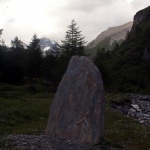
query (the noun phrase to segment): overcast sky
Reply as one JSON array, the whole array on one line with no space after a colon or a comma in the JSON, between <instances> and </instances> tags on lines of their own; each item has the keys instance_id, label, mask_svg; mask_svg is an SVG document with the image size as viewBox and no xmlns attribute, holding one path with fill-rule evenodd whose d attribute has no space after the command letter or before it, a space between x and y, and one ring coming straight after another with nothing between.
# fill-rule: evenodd
<instances>
[{"instance_id":1,"label":"overcast sky","mask_svg":"<svg viewBox=\"0 0 150 150\"><path fill-rule=\"evenodd\" d=\"M94 39L95 39L98 34L110 27L117 26L133 20L133 17L136 12L150 5L150 0L0 0L0 28L4 29L3 33L1 37L5 42L8 45L16 36L28 45L35 32L39 38L44 36L54 40L59 41L64 39L66 30L72 19L74 19L85 37L85 40L89 42Z\"/></svg>"}]
</instances>

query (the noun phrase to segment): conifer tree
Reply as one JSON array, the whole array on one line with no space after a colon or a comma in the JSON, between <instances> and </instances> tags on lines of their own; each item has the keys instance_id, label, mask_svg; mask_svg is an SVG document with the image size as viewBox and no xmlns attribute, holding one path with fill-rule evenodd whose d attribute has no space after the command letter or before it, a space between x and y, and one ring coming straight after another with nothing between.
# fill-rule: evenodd
<instances>
[{"instance_id":1,"label":"conifer tree","mask_svg":"<svg viewBox=\"0 0 150 150\"><path fill-rule=\"evenodd\" d=\"M11 48L13 48L24 49L24 43L20 40L19 40L17 36L13 39L15 40L11 40Z\"/></svg>"},{"instance_id":2,"label":"conifer tree","mask_svg":"<svg viewBox=\"0 0 150 150\"><path fill-rule=\"evenodd\" d=\"M70 59L73 55L77 55L81 56L84 55L84 45L86 42L85 43L84 38L81 32L77 26L77 24L74 19L70 22L72 23L68 26L68 30L66 32L65 40L62 41L61 50L60 49L60 54L57 61L57 66L55 72L56 75L55 76L58 83L60 82L62 77L66 70Z\"/></svg>"},{"instance_id":3,"label":"conifer tree","mask_svg":"<svg viewBox=\"0 0 150 150\"><path fill-rule=\"evenodd\" d=\"M17 38L19 37L15 37L15 39L11 41L11 47L7 50L5 50L5 46L2 46L2 52L3 56L2 63L2 70L1 79L3 82L16 83L14 84L22 83L24 76L23 62L24 58L24 49L25 51L23 44L23 42L22 41Z\"/></svg>"},{"instance_id":4,"label":"conifer tree","mask_svg":"<svg viewBox=\"0 0 150 150\"><path fill-rule=\"evenodd\" d=\"M26 58L27 70L27 74L30 78L31 84L32 89L33 87L36 88L36 83L34 87L33 85L33 81L34 77L35 79L39 78L41 70L42 62L42 53L39 42L40 42L40 39L36 37L38 36L35 33L34 35L29 45L28 45Z\"/></svg>"},{"instance_id":5,"label":"conifer tree","mask_svg":"<svg viewBox=\"0 0 150 150\"><path fill-rule=\"evenodd\" d=\"M62 46L62 53L71 57L71 56L76 55L80 55L78 56L84 55L84 45L86 42L84 41L84 37L82 35L80 30L79 32L79 27L77 27L77 24L74 19L70 22L72 23L68 26L68 30L66 32L65 40L61 42L63 43Z\"/></svg>"}]
</instances>

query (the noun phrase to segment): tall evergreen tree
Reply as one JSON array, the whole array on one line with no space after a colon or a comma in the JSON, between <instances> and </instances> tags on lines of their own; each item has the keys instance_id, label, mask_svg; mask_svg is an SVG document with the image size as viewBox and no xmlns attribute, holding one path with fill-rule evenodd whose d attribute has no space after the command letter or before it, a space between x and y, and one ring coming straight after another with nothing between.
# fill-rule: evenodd
<instances>
[{"instance_id":1,"label":"tall evergreen tree","mask_svg":"<svg viewBox=\"0 0 150 150\"><path fill-rule=\"evenodd\" d=\"M62 41L62 50L63 54L68 55L71 57L71 56L76 55L84 55L84 45L86 42L84 41L84 37L82 35L80 30L79 32L79 27L77 27L77 24L74 19L70 22L72 23L68 26L68 31L67 29L65 39L66 40Z\"/></svg>"},{"instance_id":2,"label":"tall evergreen tree","mask_svg":"<svg viewBox=\"0 0 150 150\"><path fill-rule=\"evenodd\" d=\"M31 87L33 87L33 79L36 78L36 79L40 77L41 68L42 64L42 53L39 42L40 42L40 39L36 37L38 36L35 33L34 35L31 42L30 43L27 48L26 63L27 74L30 78L31 83ZM35 83L35 87L36 89L36 85Z\"/></svg>"},{"instance_id":3,"label":"tall evergreen tree","mask_svg":"<svg viewBox=\"0 0 150 150\"><path fill-rule=\"evenodd\" d=\"M79 27L77 27L77 24L74 19L70 22L72 23L68 26L68 30L66 32L65 40L62 41L61 51L57 62L57 68L55 72L57 72L57 81L59 82L61 79L66 70L70 59L73 55L77 55L81 56L84 55L84 45L86 42L85 43L84 38L81 32L83 32L79 30Z\"/></svg>"},{"instance_id":4,"label":"tall evergreen tree","mask_svg":"<svg viewBox=\"0 0 150 150\"><path fill-rule=\"evenodd\" d=\"M23 42L22 41L17 38L19 37L15 37L15 39L11 41L11 46L7 52L6 50L4 57L3 62L2 77L2 81L7 82L15 83L15 84L19 83L23 81L24 73L23 67L24 51L25 50L23 44Z\"/></svg>"}]
</instances>

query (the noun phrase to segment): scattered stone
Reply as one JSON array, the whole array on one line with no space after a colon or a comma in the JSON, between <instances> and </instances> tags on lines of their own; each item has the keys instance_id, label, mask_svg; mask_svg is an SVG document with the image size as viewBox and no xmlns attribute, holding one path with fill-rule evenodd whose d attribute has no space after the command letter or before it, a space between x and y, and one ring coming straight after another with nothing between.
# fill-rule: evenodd
<instances>
[{"instance_id":1,"label":"scattered stone","mask_svg":"<svg viewBox=\"0 0 150 150\"><path fill-rule=\"evenodd\" d=\"M15 149L22 150L55 150L85 150L90 148L90 145L86 144L83 145L82 143L73 143L67 144L65 140L57 137L51 137L43 135L22 135L19 134L15 135L9 135L4 138L8 140L9 140L9 144L8 142L5 148L6 149L17 150Z\"/></svg>"},{"instance_id":2,"label":"scattered stone","mask_svg":"<svg viewBox=\"0 0 150 150\"><path fill-rule=\"evenodd\" d=\"M145 122L142 120L138 121L143 124Z\"/></svg>"},{"instance_id":3,"label":"scattered stone","mask_svg":"<svg viewBox=\"0 0 150 150\"><path fill-rule=\"evenodd\" d=\"M132 107L137 110L139 109L139 106L135 104L131 104Z\"/></svg>"},{"instance_id":4,"label":"scattered stone","mask_svg":"<svg viewBox=\"0 0 150 150\"><path fill-rule=\"evenodd\" d=\"M72 141L79 141L84 143L95 144L100 143L103 138L104 134L103 119L104 121L104 93L103 84L102 80L101 75L97 67L93 64L91 60L83 56L79 57L74 55L70 60L68 68L61 81L59 85L51 107L49 117L48 123L45 134L53 137L57 136L61 138L65 138Z\"/></svg>"},{"instance_id":5,"label":"scattered stone","mask_svg":"<svg viewBox=\"0 0 150 150\"><path fill-rule=\"evenodd\" d=\"M119 150L121 149L116 147L110 143L105 143L105 140L100 146L99 144L97 145L92 146L88 144L76 142L72 142L64 139L62 139L58 137L54 137L46 136L42 134L43 135L26 135L16 134L13 134L9 135L4 135L0 137L4 139L7 141L7 142L4 149L0 149L1 150L105 150L103 149L112 150Z\"/></svg>"},{"instance_id":6,"label":"scattered stone","mask_svg":"<svg viewBox=\"0 0 150 150\"><path fill-rule=\"evenodd\" d=\"M129 110L130 113L135 113L137 111L135 109L131 108Z\"/></svg>"},{"instance_id":7,"label":"scattered stone","mask_svg":"<svg viewBox=\"0 0 150 150\"><path fill-rule=\"evenodd\" d=\"M117 105L115 104L116 102L111 101L112 105L112 107L116 109L124 114L128 116L130 116L137 120L141 123L145 125L150 125L150 95L133 94L129 94L127 95L129 99L129 103L123 103L119 104L119 102Z\"/></svg>"}]
</instances>

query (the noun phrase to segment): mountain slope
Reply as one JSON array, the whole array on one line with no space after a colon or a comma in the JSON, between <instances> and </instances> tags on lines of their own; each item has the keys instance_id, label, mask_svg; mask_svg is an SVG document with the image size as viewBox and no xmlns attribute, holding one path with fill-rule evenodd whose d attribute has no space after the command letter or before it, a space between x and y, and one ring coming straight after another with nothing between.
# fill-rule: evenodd
<instances>
[{"instance_id":1,"label":"mountain slope","mask_svg":"<svg viewBox=\"0 0 150 150\"><path fill-rule=\"evenodd\" d=\"M105 57L105 63L103 60L103 64L107 69L105 70L109 70L109 74L111 74L111 81L109 86L113 86L114 89L114 87L121 92L150 92L150 39L150 7L148 7L136 13L134 17L133 27L132 28L126 39L119 48L109 52L109 53L108 57ZM102 66L98 67L102 69Z\"/></svg>"},{"instance_id":2,"label":"mountain slope","mask_svg":"<svg viewBox=\"0 0 150 150\"><path fill-rule=\"evenodd\" d=\"M125 24L119 26L113 27L108 28L106 31L100 32L102 33L98 35L95 40L91 41L88 45L87 43L86 49L86 53L88 53L93 56L97 55L96 54L97 49L102 48L108 49L112 49L116 43L120 44L125 38L127 33L128 32L130 31L132 26L133 22L129 22Z\"/></svg>"}]
</instances>

